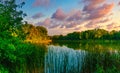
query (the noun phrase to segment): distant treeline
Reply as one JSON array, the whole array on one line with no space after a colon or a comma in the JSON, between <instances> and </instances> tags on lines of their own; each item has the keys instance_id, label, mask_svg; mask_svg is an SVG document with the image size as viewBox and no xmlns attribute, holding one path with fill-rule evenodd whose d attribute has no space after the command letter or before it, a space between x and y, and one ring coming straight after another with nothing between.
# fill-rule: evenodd
<instances>
[{"instance_id":1,"label":"distant treeline","mask_svg":"<svg viewBox=\"0 0 120 73\"><path fill-rule=\"evenodd\" d=\"M102 29L92 29L94 30L89 30L80 32L76 32L70 33L64 36L62 35L56 35L51 37L51 38L53 41L56 40L120 40L120 31L116 31L114 30L110 32L106 30Z\"/></svg>"}]
</instances>

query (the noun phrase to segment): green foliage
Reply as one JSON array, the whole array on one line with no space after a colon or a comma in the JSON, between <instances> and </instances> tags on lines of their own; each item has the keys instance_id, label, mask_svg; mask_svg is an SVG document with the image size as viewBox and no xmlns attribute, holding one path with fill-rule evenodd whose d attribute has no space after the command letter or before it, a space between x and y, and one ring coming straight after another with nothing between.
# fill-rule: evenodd
<instances>
[{"instance_id":1,"label":"green foliage","mask_svg":"<svg viewBox=\"0 0 120 73\"><path fill-rule=\"evenodd\" d=\"M11 32L15 30L16 30L16 29L20 24L21 26L21 21L22 21L24 16L26 16L26 14L25 14L21 11L17 11L17 8L23 7L21 6L25 3L21 3L20 5L17 5L15 2L15 0L3 0L1 1L0 2L0 29L1 33L3 31L10 31L8 32L12 31Z\"/></svg>"},{"instance_id":2,"label":"green foliage","mask_svg":"<svg viewBox=\"0 0 120 73\"><path fill-rule=\"evenodd\" d=\"M37 45L28 43L24 43L18 39L16 38L15 38L8 40L9 39L4 40L0 40L0 72L3 73L19 73L23 72L22 73L26 71L27 69L27 71L31 71L31 70L42 66L42 67L45 65L39 65L41 64L45 64L42 62L44 62L45 46Z\"/></svg>"},{"instance_id":3,"label":"green foliage","mask_svg":"<svg viewBox=\"0 0 120 73\"><path fill-rule=\"evenodd\" d=\"M37 26L36 29L37 29L41 36L46 37L47 35L47 29L41 26Z\"/></svg>"}]
</instances>

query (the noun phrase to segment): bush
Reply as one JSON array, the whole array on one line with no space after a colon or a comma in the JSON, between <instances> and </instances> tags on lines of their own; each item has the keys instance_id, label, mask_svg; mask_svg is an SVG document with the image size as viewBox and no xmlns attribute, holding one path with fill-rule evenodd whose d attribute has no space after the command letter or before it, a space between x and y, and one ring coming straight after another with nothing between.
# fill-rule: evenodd
<instances>
[{"instance_id":1,"label":"bush","mask_svg":"<svg viewBox=\"0 0 120 73\"><path fill-rule=\"evenodd\" d=\"M26 70L27 72L26 68L29 70L31 70L26 67L28 64L28 67L30 67L29 65L33 65L33 62L35 65L39 65L37 64L42 61L42 62L45 62L41 60L45 60L42 58L44 58L45 48L44 50L45 46L42 47L41 45L37 45L29 43L25 43L20 40L16 38L11 38L13 39L3 39L5 40L0 39L0 72L3 73L22 73L20 72L24 73ZM40 66L41 65L37 66L40 67Z\"/></svg>"}]
</instances>

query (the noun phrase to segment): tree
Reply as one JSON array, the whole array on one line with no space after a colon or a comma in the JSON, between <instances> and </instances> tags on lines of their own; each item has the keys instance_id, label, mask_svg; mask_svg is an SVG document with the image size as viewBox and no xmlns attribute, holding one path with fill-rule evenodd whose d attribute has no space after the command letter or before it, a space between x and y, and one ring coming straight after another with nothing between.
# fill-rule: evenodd
<instances>
[{"instance_id":1,"label":"tree","mask_svg":"<svg viewBox=\"0 0 120 73\"><path fill-rule=\"evenodd\" d=\"M30 41L37 40L43 40L48 38L47 31L47 29L41 26L35 26L31 24L24 24L23 26L22 24L20 31L21 29L21 33L22 32L20 36L21 36L26 40L32 40Z\"/></svg>"},{"instance_id":2,"label":"tree","mask_svg":"<svg viewBox=\"0 0 120 73\"><path fill-rule=\"evenodd\" d=\"M22 52L24 51L22 50L25 45L18 37L14 37L13 34L13 33L17 33L17 29L21 24L22 26L22 21L24 16L25 16L27 15L22 12L23 11L18 11L17 7L18 8L23 7L21 6L25 3L21 3L20 5L17 5L15 2L15 0L0 0L0 72L3 73L19 73L14 69L16 68L20 68L23 63L22 60L23 62L23 58L25 61L25 58L21 57L20 58L20 54L22 56L23 54L21 53L26 53L26 51ZM22 51L20 51L21 49Z\"/></svg>"},{"instance_id":3,"label":"tree","mask_svg":"<svg viewBox=\"0 0 120 73\"><path fill-rule=\"evenodd\" d=\"M24 2L18 5L15 3L15 0L1 0L0 3L0 32L1 32L5 31L6 33L6 31L10 33L11 31L11 33L15 31L21 24L22 26L22 21L24 16L26 16L25 12L24 14L23 11L19 10L17 10L17 9L22 7L25 3Z\"/></svg>"},{"instance_id":4,"label":"tree","mask_svg":"<svg viewBox=\"0 0 120 73\"><path fill-rule=\"evenodd\" d=\"M41 36L46 37L47 35L47 29L42 26L37 26L36 28L39 32L40 34L41 32Z\"/></svg>"}]
</instances>

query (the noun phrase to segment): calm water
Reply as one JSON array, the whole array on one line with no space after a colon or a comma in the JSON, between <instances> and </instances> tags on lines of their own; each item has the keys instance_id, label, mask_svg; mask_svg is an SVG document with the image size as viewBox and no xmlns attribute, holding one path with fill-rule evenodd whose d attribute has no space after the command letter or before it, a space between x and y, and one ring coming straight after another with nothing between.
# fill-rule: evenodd
<instances>
[{"instance_id":1,"label":"calm water","mask_svg":"<svg viewBox=\"0 0 120 73\"><path fill-rule=\"evenodd\" d=\"M120 51L119 53L120 48L119 43L114 43L116 42L110 43L111 42L102 43L104 42L95 43L91 42L87 43L86 42L82 43L78 42L70 43L71 42L66 43L60 42L58 43L53 43L52 45L48 45L46 50L42 49L40 49L45 51L40 52L38 59L37 57L34 57L38 60L36 64L36 62L32 62L29 64L35 63L27 68L29 69L27 70L31 70L26 72L27 73L120 73ZM34 68L33 66L34 64Z\"/></svg>"}]
</instances>

